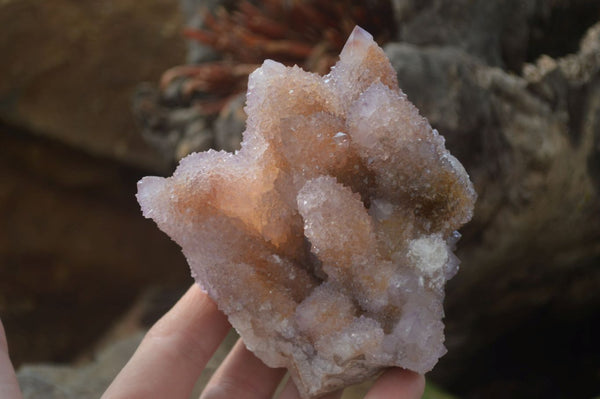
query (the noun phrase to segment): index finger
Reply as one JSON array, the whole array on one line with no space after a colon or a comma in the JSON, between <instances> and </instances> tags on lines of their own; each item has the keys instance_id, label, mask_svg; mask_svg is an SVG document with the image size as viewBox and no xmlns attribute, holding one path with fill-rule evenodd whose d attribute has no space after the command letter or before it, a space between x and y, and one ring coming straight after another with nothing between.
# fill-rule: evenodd
<instances>
[{"instance_id":1,"label":"index finger","mask_svg":"<svg viewBox=\"0 0 600 399\"><path fill-rule=\"evenodd\" d=\"M188 398L197 379L230 328L227 318L217 308L215 304L195 283L172 309L159 320L148 332L133 356L111 385L102 398L106 399L129 398Z\"/></svg>"}]
</instances>

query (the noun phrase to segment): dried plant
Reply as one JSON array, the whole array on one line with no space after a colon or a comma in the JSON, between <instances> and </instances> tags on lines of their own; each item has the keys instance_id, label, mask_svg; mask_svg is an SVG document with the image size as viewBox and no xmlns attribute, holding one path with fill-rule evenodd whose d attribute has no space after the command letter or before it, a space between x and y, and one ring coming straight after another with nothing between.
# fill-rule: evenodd
<instances>
[{"instance_id":1,"label":"dried plant","mask_svg":"<svg viewBox=\"0 0 600 399\"><path fill-rule=\"evenodd\" d=\"M182 101L194 104L202 114L216 114L231 97L245 90L248 74L255 69L266 59L273 59L288 65L298 65L312 72L325 73L334 63L347 37L356 24L372 32L380 45L393 37L394 29L390 1L369 1L346 0L329 2L313 0L268 0L257 2L237 1L229 10L222 6L214 13L203 11L204 28L199 29L189 28L184 31L185 36L215 50L221 57L220 61L207 62L196 65L177 66L165 72L161 80L161 90L165 91L175 81L179 81L177 97Z\"/></svg>"}]
</instances>

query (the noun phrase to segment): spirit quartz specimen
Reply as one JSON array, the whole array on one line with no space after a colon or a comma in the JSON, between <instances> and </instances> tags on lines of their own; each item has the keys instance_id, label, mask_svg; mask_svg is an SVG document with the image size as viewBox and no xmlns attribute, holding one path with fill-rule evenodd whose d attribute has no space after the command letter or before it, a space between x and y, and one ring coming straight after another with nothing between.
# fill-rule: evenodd
<instances>
[{"instance_id":1,"label":"spirit quartz specimen","mask_svg":"<svg viewBox=\"0 0 600 399\"><path fill-rule=\"evenodd\" d=\"M445 149L444 140L418 112L398 87L396 74L384 53L367 32L356 26L341 53L339 61L325 77L268 60L249 77L246 111L248 116L241 149L235 153L210 151L192 154L183 159L171 178L147 177L139 181L137 197L145 214L182 247L196 281L216 302L239 333L248 348L270 367L287 367L303 398L313 397L361 381L392 365L423 373L429 371L445 352L442 320L444 283L456 273L459 262L451 251L458 237L457 229L471 218L476 194L462 165Z\"/></svg>"}]
</instances>

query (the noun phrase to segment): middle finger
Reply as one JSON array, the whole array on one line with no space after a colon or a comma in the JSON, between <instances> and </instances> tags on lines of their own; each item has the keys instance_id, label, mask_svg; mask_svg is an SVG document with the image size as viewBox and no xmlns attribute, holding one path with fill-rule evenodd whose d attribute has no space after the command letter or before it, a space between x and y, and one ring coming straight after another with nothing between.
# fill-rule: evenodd
<instances>
[{"instance_id":1,"label":"middle finger","mask_svg":"<svg viewBox=\"0 0 600 399\"><path fill-rule=\"evenodd\" d=\"M278 369L268 367L252 353L247 349L241 339L239 339L227 357L209 381L206 387L200 397L202 399L227 399L231 398L264 399L272 396L285 372L285 369L278 368Z\"/></svg>"}]
</instances>

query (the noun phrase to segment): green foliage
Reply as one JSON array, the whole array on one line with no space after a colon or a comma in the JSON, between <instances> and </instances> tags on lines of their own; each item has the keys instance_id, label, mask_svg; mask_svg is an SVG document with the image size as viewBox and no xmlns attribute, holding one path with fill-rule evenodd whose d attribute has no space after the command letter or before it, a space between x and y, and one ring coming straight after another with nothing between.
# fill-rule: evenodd
<instances>
[{"instance_id":1,"label":"green foliage","mask_svg":"<svg viewBox=\"0 0 600 399\"><path fill-rule=\"evenodd\" d=\"M458 399L458 397L451 395L444 391L439 387L432 383L428 381L426 384L425 390L422 399Z\"/></svg>"}]
</instances>

